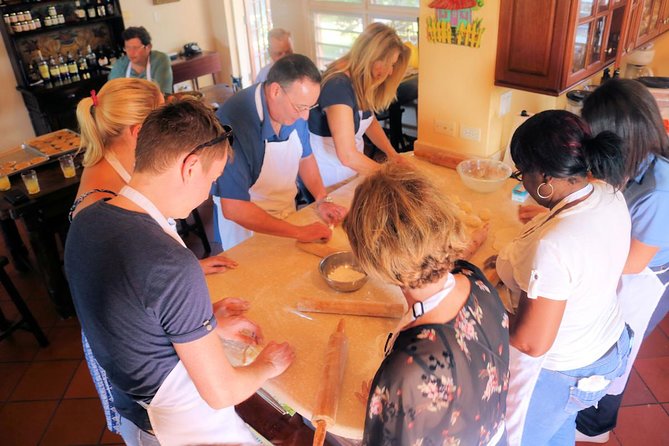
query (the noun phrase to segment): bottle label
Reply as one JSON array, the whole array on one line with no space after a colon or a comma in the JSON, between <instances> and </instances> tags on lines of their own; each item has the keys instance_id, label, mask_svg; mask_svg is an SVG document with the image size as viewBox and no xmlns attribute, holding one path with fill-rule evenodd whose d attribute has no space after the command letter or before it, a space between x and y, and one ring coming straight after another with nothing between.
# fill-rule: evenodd
<instances>
[{"instance_id":1,"label":"bottle label","mask_svg":"<svg viewBox=\"0 0 669 446\"><path fill-rule=\"evenodd\" d=\"M43 79L49 79L50 77L49 69L47 65L43 64L40 64L39 67L40 74Z\"/></svg>"},{"instance_id":2,"label":"bottle label","mask_svg":"<svg viewBox=\"0 0 669 446\"><path fill-rule=\"evenodd\" d=\"M79 74L78 73L78 68L76 62L70 62L68 65L68 70L71 75Z\"/></svg>"}]
</instances>

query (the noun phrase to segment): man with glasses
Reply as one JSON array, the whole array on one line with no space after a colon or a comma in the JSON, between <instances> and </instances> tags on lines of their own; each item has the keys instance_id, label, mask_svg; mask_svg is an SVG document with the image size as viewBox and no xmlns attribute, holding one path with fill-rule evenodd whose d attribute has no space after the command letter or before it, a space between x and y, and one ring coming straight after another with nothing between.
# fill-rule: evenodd
<instances>
[{"instance_id":1,"label":"man with glasses","mask_svg":"<svg viewBox=\"0 0 669 446\"><path fill-rule=\"evenodd\" d=\"M219 120L234 129L234 159L229 161L225 171L212 187L218 230L218 240L226 250L246 239L254 232L293 238L306 242L325 242L332 236L329 226L339 223L347 211L343 208L331 202L323 185L316 161L311 151L307 121L309 110L315 106L320 92L320 74L313 62L303 55L291 54L277 61L268 74L267 81L244 89L224 103L217 113ZM323 221L301 226L288 223L283 219L296 210L297 175L317 201L316 208Z\"/></svg>"},{"instance_id":2,"label":"man with glasses","mask_svg":"<svg viewBox=\"0 0 669 446\"><path fill-rule=\"evenodd\" d=\"M125 55L117 60L114 64L108 78L109 80L124 77L130 77L146 79L155 83L159 86L162 92L166 94L171 94L173 86L173 76L171 64L168 56L164 53L158 51L152 50L151 38L147 30L143 27L129 27L122 33Z\"/></svg>"}]
</instances>

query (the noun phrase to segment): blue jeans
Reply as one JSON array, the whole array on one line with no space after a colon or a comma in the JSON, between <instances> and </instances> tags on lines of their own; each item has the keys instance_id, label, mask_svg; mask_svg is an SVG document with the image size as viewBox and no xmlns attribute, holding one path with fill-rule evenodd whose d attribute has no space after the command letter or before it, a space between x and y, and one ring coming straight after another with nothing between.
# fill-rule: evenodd
<instances>
[{"instance_id":1,"label":"blue jeans","mask_svg":"<svg viewBox=\"0 0 669 446\"><path fill-rule=\"evenodd\" d=\"M121 416L120 419L119 430L122 437L127 446L160 446L160 444L155 436L142 430L129 420Z\"/></svg>"},{"instance_id":2,"label":"blue jeans","mask_svg":"<svg viewBox=\"0 0 669 446\"><path fill-rule=\"evenodd\" d=\"M595 391L589 391L578 388L578 384L581 379L598 376L610 381L622 375L625 371L632 343L632 332L627 325L619 339L609 351L592 364L575 370L557 371L542 369L531 397L522 437L522 445L535 446L549 445L554 446L573 446L575 442L575 421L578 411L596 405L598 401L605 396L608 385Z\"/></svg>"}]
</instances>

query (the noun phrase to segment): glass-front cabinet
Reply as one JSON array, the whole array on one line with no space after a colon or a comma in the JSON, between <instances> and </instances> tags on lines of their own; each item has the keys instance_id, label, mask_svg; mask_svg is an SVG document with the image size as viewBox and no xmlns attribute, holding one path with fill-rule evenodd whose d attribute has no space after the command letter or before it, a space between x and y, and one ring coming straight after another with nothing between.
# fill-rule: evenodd
<instances>
[{"instance_id":1,"label":"glass-front cabinet","mask_svg":"<svg viewBox=\"0 0 669 446\"><path fill-rule=\"evenodd\" d=\"M496 85L553 95L558 95L620 59L623 54L647 43L669 29L669 0L501 0L495 80Z\"/></svg>"},{"instance_id":2,"label":"glass-front cabinet","mask_svg":"<svg viewBox=\"0 0 669 446\"><path fill-rule=\"evenodd\" d=\"M605 66L613 62L616 57L623 29L626 0L580 0L572 48L570 68L567 83L574 83L600 70Z\"/></svg>"},{"instance_id":3,"label":"glass-front cabinet","mask_svg":"<svg viewBox=\"0 0 669 446\"><path fill-rule=\"evenodd\" d=\"M634 46L637 47L643 45L662 33L669 29L669 0L639 0L637 23L635 35Z\"/></svg>"},{"instance_id":4,"label":"glass-front cabinet","mask_svg":"<svg viewBox=\"0 0 669 446\"><path fill-rule=\"evenodd\" d=\"M615 61L624 49L622 40L628 25L628 8L633 0L501 0L495 85L505 86L554 95L558 95L582 80L596 73Z\"/></svg>"}]
</instances>

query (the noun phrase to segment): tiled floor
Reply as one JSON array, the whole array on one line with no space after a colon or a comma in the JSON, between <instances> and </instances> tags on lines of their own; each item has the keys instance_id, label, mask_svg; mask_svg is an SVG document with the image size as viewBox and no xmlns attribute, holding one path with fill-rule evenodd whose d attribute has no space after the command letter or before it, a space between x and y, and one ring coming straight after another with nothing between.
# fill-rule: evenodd
<instances>
[{"instance_id":1,"label":"tiled floor","mask_svg":"<svg viewBox=\"0 0 669 446\"><path fill-rule=\"evenodd\" d=\"M7 270L51 342L50 346L40 349L31 333L20 331L0 343L0 446L25 445L67 445L122 444L121 438L106 431L102 410L82 355L79 324L76 319L60 320L53 309L39 278L34 272L17 273L10 264ZM636 361L620 414L618 425L607 444L611 446L652 446L669 445L669 316L645 342ZM0 308L9 319L16 317L16 311L4 292L0 290ZM0 241L0 253L6 251ZM198 241L193 241L194 248L200 246Z\"/></svg>"}]
</instances>

